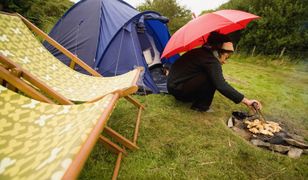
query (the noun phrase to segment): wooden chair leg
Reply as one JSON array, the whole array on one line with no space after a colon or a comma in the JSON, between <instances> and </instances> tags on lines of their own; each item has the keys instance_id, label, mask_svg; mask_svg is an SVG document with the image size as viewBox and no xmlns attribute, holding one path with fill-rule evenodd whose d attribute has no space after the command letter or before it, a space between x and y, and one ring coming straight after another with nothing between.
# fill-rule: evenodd
<instances>
[{"instance_id":1,"label":"wooden chair leg","mask_svg":"<svg viewBox=\"0 0 308 180\"><path fill-rule=\"evenodd\" d=\"M116 154L122 153L121 154L127 155L127 154L126 150L122 148L105 137L101 135L99 137L99 141L108 149L112 152Z\"/></svg>"},{"instance_id":2,"label":"wooden chair leg","mask_svg":"<svg viewBox=\"0 0 308 180\"><path fill-rule=\"evenodd\" d=\"M117 154L117 158L113 174L112 179L112 180L116 180L118 175L121 163L121 162L123 155L127 155L125 148L122 148L115 144L105 137L101 135L99 138L100 142L108 149Z\"/></svg>"},{"instance_id":3,"label":"wooden chair leg","mask_svg":"<svg viewBox=\"0 0 308 180\"><path fill-rule=\"evenodd\" d=\"M109 127L107 125L104 129L104 132L113 138L115 138L113 139L131 150L135 150L140 148L136 145L138 136L141 119L141 114L143 109L144 111L144 106L136 100L129 96L125 96L126 99L138 108L138 113L134 132L133 141L129 140L115 131Z\"/></svg>"},{"instance_id":4,"label":"wooden chair leg","mask_svg":"<svg viewBox=\"0 0 308 180\"><path fill-rule=\"evenodd\" d=\"M121 162L122 158L122 154L121 151L118 155L116 163L113 174L112 179L112 180L116 180L119 172Z\"/></svg>"},{"instance_id":5,"label":"wooden chair leg","mask_svg":"<svg viewBox=\"0 0 308 180\"><path fill-rule=\"evenodd\" d=\"M143 105L136 100L130 96L125 96L125 99L132 103L134 105L139 108L140 107L143 109L145 109Z\"/></svg>"},{"instance_id":6,"label":"wooden chair leg","mask_svg":"<svg viewBox=\"0 0 308 180\"><path fill-rule=\"evenodd\" d=\"M139 129L141 118L141 114L143 109L142 108L141 106L138 111L138 114L136 122L134 135L133 142L135 145L137 143L138 133L139 133Z\"/></svg>"},{"instance_id":7,"label":"wooden chair leg","mask_svg":"<svg viewBox=\"0 0 308 180\"><path fill-rule=\"evenodd\" d=\"M118 133L109 127L107 125L104 129L104 132L113 138L114 138L114 140L120 143L126 147L132 150L135 150L140 148L135 144L130 141L123 136Z\"/></svg>"},{"instance_id":8,"label":"wooden chair leg","mask_svg":"<svg viewBox=\"0 0 308 180\"><path fill-rule=\"evenodd\" d=\"M135 144L137 144L137 141L139 130L141 118L142 109L143 110L145 109L143 105L136 100L130 96L126 96L125 98L134 105L138 108L138 113L136 121L135 129L134 133L133 142Z\"/></svg>"}]
</instances>

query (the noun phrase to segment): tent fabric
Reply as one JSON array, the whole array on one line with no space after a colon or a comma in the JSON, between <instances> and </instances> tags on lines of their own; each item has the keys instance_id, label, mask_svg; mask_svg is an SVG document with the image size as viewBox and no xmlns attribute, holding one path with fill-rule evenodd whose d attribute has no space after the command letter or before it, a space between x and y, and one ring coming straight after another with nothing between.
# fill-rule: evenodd
<instances>
[{"instance_id":1,"label":"tent fabric","mask_svg":"<svg viewBox=\"0 0 308 180\"><path fill-rule=\"evenodd\" d=\"M50 36L97 71L104 76L113 76L125 73L133 69L137 66L141 66L145 67L142 85L144 85L154 93L159 93L159 89L154 82L143 55L143 51L145 47L152 47L150 42L147 36L151 36L155 43L157 49L161 54L170 36L166 22L159 14L152 11L140 12L124 1L120 0L81 0L69 9L60 19L50 32ZM44 44L48 50L65 64L69 64L69 59L49 44L45 42ZM162 63L168 63L172 62L172 58L169 59L163 59ZM78 66L76 70L85 73Z\"/></svg>"},{"instance_id":2,"label":"tent fabric","mask_svg":"<svg viewBox=\"0 0 308 180\"><path fill-rule=\"evenodd\" d=\"M51 31L49 35L51 37L67 49L84 61L91 67L93 66L95 57L98 41L100 22L99 24L100 16L100 11L91 11L92 9L96 9L102 5L100 1L87 0L83 0L76 4L63 15ZM47 43L44 43L47 49L55 56L66 64L69 64L69 60L66 56L62 54L55 48ZM77 15L80 14L82 14L82 16Z\"/></svg>"},{"instance_id":3,"label":"tent fabric","mask_svg":"<svg viewBox=\"0 0 308 180\"><path fill-rule=\"evenodd\" d=\"M128 24L129 27L125 27L115 38L109 46L108 50L102 58L99 65L96 69L99 73L108 76L113 76L125 73L129 69L133 69L137 66L148 67L141 53L142 52L140 44L136 40L138 36L133 24ZM159 91L149 72L148 68L145 68L143 83L150 89L157 94Z\"/></svg>"},{"instance_id":4,"label":"tent fabric","mask_svg":"<svg viewBox=\"0 0 308 180\"><path fill-rule=\"evenodd\" d=\"M149 20L145 23L150 35L152 36L155 42L156 48L157 48L159 52L163 52L165 46L170 38L170 36L169 32L165 30L162 23L156 20ZM164 63L173 64L179 56L180 55L176 55L169 58L163 58L162 61Z\"/></svg>"}]
</instances>

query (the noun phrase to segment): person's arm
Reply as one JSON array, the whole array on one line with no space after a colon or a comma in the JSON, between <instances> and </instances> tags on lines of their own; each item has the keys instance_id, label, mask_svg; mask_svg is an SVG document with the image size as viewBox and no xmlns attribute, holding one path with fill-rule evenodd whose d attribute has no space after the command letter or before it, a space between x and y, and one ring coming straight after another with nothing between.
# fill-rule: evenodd
<instances>
[{"instance_id":1,"label":"person's arm","mask_svg":"<svg viewBox=\"0 0 308 180\"><path fill-rule=\"evenodd\" d=\"M219 92L237 104L241 102L246 105L251 107L254 102L257 103L257 108L261 110L262 106L260 102L256 100L252 99L254 100L247 99L244 95L239 92L226 82L223 76L221 65L216 63L212 63L209 68L209 72L210 78L211 78L213 83Z\"/></svg>"},{"instance_id":2,"label":"person's arm","mask_svg":"<svg viewBox=\"0 0 308 180\"><path fill-rule=\"evenodd\" d=\"M219 92L232 101L237 104L241 102L244 98L244 95L239 92L226 82L223 76L221 65L215 60L216 61L206 64L205 68L210 79L213 84Z\"/></svg>"}]
</instances>

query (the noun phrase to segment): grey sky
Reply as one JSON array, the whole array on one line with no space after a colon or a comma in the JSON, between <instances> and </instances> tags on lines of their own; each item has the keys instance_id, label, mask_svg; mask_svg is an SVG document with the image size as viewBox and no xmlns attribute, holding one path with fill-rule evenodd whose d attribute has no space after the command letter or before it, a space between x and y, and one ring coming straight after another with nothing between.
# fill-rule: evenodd
<instances>
[{"instance_id":1,"label":"grey sky","mask_svg":"<svg viewBox=\"0 0 308 180\"><path fill-rule=\"evenodd\" d=\"M204 10L214 9L218 7L222 4L229 1L230 0L176 0L183 6L185 6L197 15L198 15ZM144 2L144 0L124 0L127 2L132 5L136 7L138 5Z\"/></svg>"},{"instance_id":2,"label":"grey sky","mask_svg":"<svg viewBox=\"0 0 308 180\"><path fill-rule=\"evenodd\" d=\"M183 6L185 6L197 15L199 15L203 9L204 10L214 9L218 7L222 4L227 2L230 0L176 0ZM124 0L133 6L135 7L144 2L144 0ZM72 0L70 1L76 2L80 1L78 0Z\"/></svg>"}]
</instances>

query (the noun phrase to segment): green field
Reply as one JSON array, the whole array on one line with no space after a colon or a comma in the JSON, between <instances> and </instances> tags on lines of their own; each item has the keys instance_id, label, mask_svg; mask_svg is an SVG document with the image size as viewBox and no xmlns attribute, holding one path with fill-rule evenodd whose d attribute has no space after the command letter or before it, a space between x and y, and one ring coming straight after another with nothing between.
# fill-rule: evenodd
<instances>
[{"instance_id":1,"label":"green field","mask_svg":"<svg viewBox=\"0 0 308 180\"><path fill-rule=\"evenodd\" d=\"M134 96L145 105L147 110L143 112L138 144L141 149L134 152L130 151L128 156L123 159L118 179L308 179L308 154L298 159L290 159L289 157L254 147L225 126L225 122L234 110L247 111L247 106L234 104L217 92L212 107L215 113L204 113L194 112L189 109L190 105L176 101L172 96L162 95ZM303 65L286 65L282 62L259 63L255 57L256 62L243 61L235 56L228 65L224 65L225 78L241 92L249 98L259 99L263 105L262 111L267 120L279 121L287 130L301 135L308 139L308 73ZM116 156L105 149L98 143L89 158L81 174L79 179L111 179ZM136 110L133 106L122 99L118 105L109 121L110 126L129 137L133 135L133 126Z\"/></svg>"}]
</instances>

